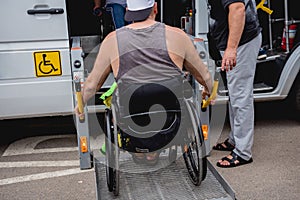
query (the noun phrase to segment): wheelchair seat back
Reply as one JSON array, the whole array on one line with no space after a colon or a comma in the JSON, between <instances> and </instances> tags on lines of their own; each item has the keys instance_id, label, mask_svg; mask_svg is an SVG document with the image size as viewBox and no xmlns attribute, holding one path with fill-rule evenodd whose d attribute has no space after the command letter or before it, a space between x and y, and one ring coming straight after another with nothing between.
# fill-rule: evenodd
<instances>
[{"instance_id":1,"label":"wheelchair seat back","mask_svg":"<svg viewBox=\"0 0 300 200\"><path fill-rule=\"evenodd\" d=\"M122 146L125 150L133 152L153 152L172 144L171 141L175 139L181 123L183 114L182 104L184 97L184 77L176 77L178 78L171 79L158 83L118 83L118 88L114 94L112 102L116 109L117 121L124 143Z\"/></svg>"}]
</instances>

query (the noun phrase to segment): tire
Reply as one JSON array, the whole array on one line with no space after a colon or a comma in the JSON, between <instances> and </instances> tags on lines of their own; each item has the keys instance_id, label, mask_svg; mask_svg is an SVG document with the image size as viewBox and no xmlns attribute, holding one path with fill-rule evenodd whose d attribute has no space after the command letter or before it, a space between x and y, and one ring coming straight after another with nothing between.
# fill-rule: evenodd
<instances>
[{"instance_id":1,"label":"tire","mask_svg":"<svg viewBox=\"0 0 300 200\"><path fill-rule=\"evenodd\" d=\"M195 147L191 147L190 145L187 148L187 150L185 150L186 147L183 148L184 154L183 152L183 156L185 163L186 167L188 171L189 177L191 181L194 185L199 186L201 183L202 179L200 179L200 160L198 156L199 155L194 156L197 151L197 149L196 148L194 152L193 149ZM195 144L194 142L193 146ZM189 143L191 144L193 143Z\"/></svg>"},{"instance_id":2,"label":"tire","mask_svg":"<svg viewBox=\"0 0 300 200\"><path fill-rule=\"evenodd\" d=\"M106 132L105 143L106 157L105 155L106 161L106 172L107 186L109 191L112 192L113 190L113 184L114 180L113 179L113 168L111 167L112 163L111 162L112 151L111 134L112 136L111 129L111 122L110 124L111 118L111 114L109 110L106 110L105 115L105 130Z\"/></svg>"},{"instance_id":3,"label":"tire","mask_svg":"<svg viewBox=\"0 0 300 200\"><path fill-rule=\"evenodd\" d=\"M116 132L111 128L112 120L112 115L110 110L106 110L105 115L105 125L106 135L105 139L106 155L106 174L107 184L108 190L114 194L116 196L120 195L119 194L119 163L118 165L119 159L119 154L117 144L117 135L113 133ZM115 124L113 127L116 127Z\"/></svg>"},{"instance_id":4,"label":"tire","mask_svg":"<svg viewBox=\"0 0 300 200\"><path fill-rule=\"evenodd\" d=\"M202 157L202 170L203 168L202 175L202 181L205 180L207 173L207 159L206 155L203 159Z\"/></svg>"},{"instance_id":5,"label":"tire","mask_svg":"<svg viewBox=\"0 0 300 200\"><path fill-rule=\"evenodd\" d=\"M118 137L118 127L115 119L113 122L113 128L114 126L112 139L113 149L113 155L114 153L113 160L114 164L113 169L113 181L114 179L113 186L113 194L116 196L120 195L119 194L119 181L120 177L119 166L119 154ZM111 105L112 111L112 118L116 118L116 112L113 105Z\"/></svg>"},{"instance_id":6,"label":"tire","mask_svg":"<svg viewBox=\"0 0 300 200\"><path fill-rule=\"evenodd\" d=\"M202 131L200 118L198 116L196 112L196 108L195 107L191 107L194 109L192 109L194 116L197 120L197 125L201 147L199 150L200 159L202 157L201 167L201 171L200 176L202 177L202 181L206 178L207 172L207 162L206 149L204 139L203 133ZM209 109L209 115L211 118L211 109Z\"/></svg>"},{"instance_id":7,"label":"tire","mask_svg":"<svg viewBox=\"0 0 300 200\"><path fill-rule=\"evenodd\" d=\"M291 89L291 92L288 97L288 105L289 105L293 105L291 107L289 106L290 112L292 114L292 118L298 121L300 121L300 74L298 74L293 85Z\"/></svg>"},{"instance_id":8,"label":"tire","mask_svg":"<svg viewBox=\"0 0 300 200\"><path fill-rule=\"evenodd\" d=\"M297 118L300 122L300 77L298 74L298 76L295 87L295 108L296 120Z\"/></svg>"},{"instance_id":9,"label":"tire","mask_svg":"<svg viewBox=\"0 0 300 200\"><path fill-rule=\"evenodd\" d=\"M191 103L187 103L187 106L192 124L193 134L194 135L189 135L189 132L187 135L189 136L185 145L182 149L183 153L183 157L187 168L190 179L194 185L199 186L204 179L205 179L207 171L207 160L205 156L205 146L202 131L200 127L200 121L197 114L196 115L196 110L192 105Z\"/></svg>"}]
</instances>

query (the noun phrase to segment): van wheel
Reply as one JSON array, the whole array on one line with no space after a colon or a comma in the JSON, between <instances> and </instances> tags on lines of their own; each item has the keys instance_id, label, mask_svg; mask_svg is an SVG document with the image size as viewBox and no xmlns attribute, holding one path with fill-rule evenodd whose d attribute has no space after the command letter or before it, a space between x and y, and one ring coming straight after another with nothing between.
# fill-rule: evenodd
<instances>
[{"instance_id":1,"label":"van wheel","mask_svg":"<svg viewBox=\"0 0 300 200\"><path fill-rule=\"evenodd\" d=\"M293 113L293 118L294 118L299 121L300 121L300 74L298 74L295 81L293 86L292 89L291 98L292 102L291 102L293 106L292 109L293 109L291 113Z\"/></svg>"},{"instance_id":2,"label":"van wheel","mask_svg":"<svg viewBox=\"0 0 300 200\"><path fill-rule=\"evenodd\" d=\"M296 115L298 120L300 120L300 79L298 74L298 80L296 84L295 97L296 97L295 99Z\"/></svg>"}]
</instances>

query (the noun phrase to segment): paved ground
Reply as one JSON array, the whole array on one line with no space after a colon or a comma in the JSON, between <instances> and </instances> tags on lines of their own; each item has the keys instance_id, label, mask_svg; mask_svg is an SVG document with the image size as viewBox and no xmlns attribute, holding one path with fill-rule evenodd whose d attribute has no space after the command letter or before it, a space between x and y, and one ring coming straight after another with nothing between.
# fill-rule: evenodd
<instances>
[{"instance_id":1,"label":"paved ground","mask_svg":"<svg viewBox=\"0 0 300 200\"><path fill-rule=\"evenodd\" d=\"M300 125L299 121L292 119L284 109L273 105L261 103L257 105L256 119L255 128L255 133L253 151L253 163L235 168L225 169L216 167L220 174L225 178L236 193L236 198L239 200L257 200L298 200L300 197L300 161L298 157L300 150L299 142L300 138ZM209 160L214 164L221 158L229 153L212 150ZM230 128L227 121L218 142L224 141L228 136ZM281 126L276 129L276 124L280 122Z\"/></svg>"},{"instance_id":2,"label":"paved ground","mask_svg":"<svg viewBox=\"0 0 300 200\"><path fill-rule=\"evenodd\" d=\"M224 169L216 167L219 172L227 181L235 192L237 200L298 200L300 195L300 162L297 157L300 152L299 142L300 138L300 123L290 117L288 111L280 105L274 104L259 104L257 106L253 155L254 162L248 165L230 169ZM94 199L95 194L94 181L94 173L92 170L85 173L77 173L73 175L43 179L37 175L59 170L65 173L78 166L64 167L23 167L13 168L2 167L0 171L1 179L19 176L29 176L34 180L13 184L0 186L0 199L62 199L80 199L84 198L89 199ZM38 135L47 135L51 132L56 133L60 132L64 129L75 133L72 120L62 118L49 120L50 126L45 130L42 119L38 120L34 124L26 122L25 120L17 120L7 124L0 123L1 127L8 131L6 136L10 136L12 140L20 139L18 133L24 133L29 130L28 137ZM73 160L77 161L77 151L68 152L36 154L32 154L7 157L1 157L0 163L5 164L16 161L28 161L32 162L39 161L57 161ZM46 148L61 146L64 147L76 147L76 140L74 136L71 140L53 140ZM214 164L222 157L228 154L225 152L212 151L209 160ZM227 136L230 130L227 122L226 122L219 141L223 141ZM6 140L0 140L0 156L7 147L10 142ZM37 151L44 146L39 145Z\"/></svg>"}]
</instances>

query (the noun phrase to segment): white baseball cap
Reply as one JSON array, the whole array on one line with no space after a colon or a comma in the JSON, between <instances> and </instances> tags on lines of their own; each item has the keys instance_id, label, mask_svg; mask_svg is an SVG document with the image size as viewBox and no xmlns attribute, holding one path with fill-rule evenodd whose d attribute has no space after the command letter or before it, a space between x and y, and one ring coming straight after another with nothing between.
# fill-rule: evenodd
<instances>
[{"instance_id":1,"label":"white baseball cap","mask_svg":"<svg viewBox=\"0 0 300 200\"><path fill-rule=\"evenodd\" d=\"M142 21L148 18L150 14L155 1L156 0L127 0L127 10L125 14L125 20L128 21Z\"/></svg>"}]
</instances>

